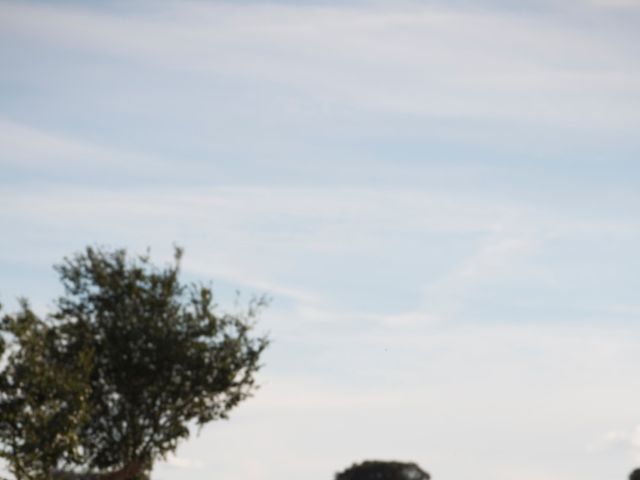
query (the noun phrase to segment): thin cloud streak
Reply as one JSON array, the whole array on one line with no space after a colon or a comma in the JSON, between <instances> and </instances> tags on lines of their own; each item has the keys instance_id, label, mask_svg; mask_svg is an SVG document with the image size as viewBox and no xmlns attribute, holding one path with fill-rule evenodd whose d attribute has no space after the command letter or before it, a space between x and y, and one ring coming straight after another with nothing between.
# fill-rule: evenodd
<instances>
[{"instance_id":1,"label":"thin cloud streak","mask_svg":"<svg viewBox=\"0 0 640 480\"><path fill-rule=\"evenodd\" d=\"M122 176L134 173L156 177L179 170L166 160L151 157L143 153L125 151L106 145L99 145L76 138L35 128L0 117L0 166L34 170L51 174L64 175L94 174L102 176L106 173Z\"/></svg>"},{"instance_id":2,"label":"thin cloud streak","mask_svg":"<svg viewBox=\"0 0 640 480\"><path fill-rule=\"evenodd\" d=\"M637 94L640 69L634 52L614 37L595 36L587 27L568 26L550 17L532 18L510 14L468 12L437 7L422 7L412 4L393 9L381 6L368 8L326 6L305 8L277 5L186 4L178 8L171 3L148 16L126 16L73 9L64 10L41 6L6 4L1 7L4 30L45 40L51 45L147 62L159 69L181 69L205 75L224 73L253 81L274 82L307 96L340 102L366 111L483 119L493 119L561 125L565 128L592 129L612 132L630 128L639 121L636 105L620 99Z\"/></svg>"},{"instance_id":3,"label":"thin cloud streak","mask_svg":"<svg viewBox=\"0 0 640 480\"><path fill-rule=\"evenodd\" d=\"M329 312L344 310L345 306L332 305L329 282L330 274L322 263L358 259L373 278L383 273L366 266L376 259L392 264L406 265L414 271L413 283L401 288L411 288L417 296L413 305L369 318L390 324L421 318L440 321L459 316L461 306L476 292L526 280L532 285L553 290L558 288L557 272L533 260L555 243L581 239L596 233L604 238L631 239L638 235L638 227L623 222L616 225L611 219L578 218L572 210L564 214L512 204L507 209L499 202L464 196L457 192L447 194L403 189L393 190L313 188L262 188L237 186L221 188L132 191L90 190L79 188L64 190L5 190L0 196L1 203L12 207L0 213L4 224L23 224L28 217L28 231L47 231L55 226L58 232L73 231L75 238L81 225L83 244L92 239L117 246L123 237L136 238L129 248L140 250L152 245L162 255L169 255L168 246L149 239L168 238L190 248L184 268L200 277L211 277L292 301L310 318L335 317ZM19 249L28 244L46 263L67 254L71 238L57 233L44 244L42 237L25 237ZM457 252L446 245L428 246L445 235L460 237L465 247ZM9 242L3 249L5 262L20 256ZM435 272L418 272L420 263L432 268L440 264ZM51 250L51 239L66 247L63 251ZM407 243L407 238L424 237L424 243ZM315 273L316 278L301 277L305 269ZM619 303L599 307L614 312ZM367 290L354 284L353 291ZM617 315L634 314L627 309Z\"/></svg>"}]
</instances>

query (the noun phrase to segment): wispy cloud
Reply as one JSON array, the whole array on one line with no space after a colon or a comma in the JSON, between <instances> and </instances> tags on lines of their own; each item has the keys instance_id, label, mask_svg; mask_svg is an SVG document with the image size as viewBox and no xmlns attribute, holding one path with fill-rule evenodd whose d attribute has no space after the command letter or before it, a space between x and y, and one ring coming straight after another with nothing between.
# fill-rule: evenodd
<instances>
[{"instance_id":1,"label":"wispy cloud","mask_svg":"<svg viewBox=\"0 0 640 480\"><path fill-rule=\"evenodd\" d=\"M30 36L79 51L88 51L143 61L161 69L179 69L206 75L224 73L258 82L273 82L298 92L367 111L549 123L569 128L577 126L610 130L627 129L638 121L636 105L622 100L621 92L637 92L638 69L632 49L620 38L594 34L588 26L567 25L550 16L536 18L501 12L482 12L406 3L392 7L382 4L363 9L355 6L309 6L212 3L166 4L138 15L125 15L70 8L56 8L23 4L2 4L2 29L21 36Z\"/></svg>"},{"instance_id":2,"label":"wispy cloud","mask_svg":"<svg viewBox=\"0 0 640 480\"><path fill-rule=\"evenodd\" d=\"M123 150L106 145L97 145L91 142L11 121L0 117L0 166L26 168L49 174L55 174L64 176L84 174L91 172L104 175L106 173L124 175L136 172L155 176L166 174L171 170L176 170L167 161L151 157L145 154Z\"/></svg>"},{"instance_id":3,"label":"wispy cloud","mask_svg":"<svg viewBox=\"0 0 640 480\"><path fill-rule=\"evenodd\" d=\"M170 245L174 241L187 247L186 271L203 278L212 278L291 302L301 318L330 320L350 318L391 325L428 324L459 316L467 304L479 295L518 284L550 291L560 288L558 266L536 261L558 242L576 241L595 234L609 238L631 239L639 232L621 219L618 225L609 218L581 220L573 211L562 212L479 199L455 193L425 192L405 189L265 188L236 186L204 189L120 190L78 188L25 190L5 189L0 195L1 204L11 207L0 213L4 225L23 225L23 239L19 246L4 237L3 259L19 258L18 249L28 248L40 253L31 260L48 264L91 241L119 246L126 237L130 248L136 251L151 245L160 256L170 255ZM412 301L379 312L380 298L376 298L367 309L349 297L366 298L371 288L386 285L394 291L410 293ZM634 310L617 311L619 303L588 306L609 316L634 315ZM390 284L386 278L404 271L405 284ZM58 233L44 238L36 233L55 227ZM458 238L459 246L441 242L441 238ZM333 289L342 282L346 287L337 295ZM24 228L24 219L29 218L29 229ZM408 241L413 238L423 238L420 242ZM576 301L568 297L567 306Z\"/></svg>"},{"instance_id":4,"label":"wispy cloud","mask_svg":"<svg viewBox=\"0 0 640 480\"><path fill-rule=\"evenodd\" d=\"M532 479L577 480L621 477L638 451L637 325L638 255L637 126L640 122L637 9L631 0L470 1L142 2L0 2L0 167L0 291L3 301L25 293L43 310L58 288L48 265L92 242L141 252L149 245L157 261L170 260L173 241L186 248L183 271L186 280L212 279L222 308L237 289L276 297L259 322L274 338L258 382L264 387L226 422L219 422L192 439L157 469L163 478L223 479L328 478L355 460L377 457L416 460L441 480L470 477L492 480ZM585 440L594 438L592 451L584 451Z\"/></svg>"},{"instance_id":5,"label":"wispy cloud","mask_svg":"<svg viewBox=\"0 0 640 480\"><path fill-rule=\"evenodd\" d=\"M197 470L201 469L205 466L204 462L199 460L195 460L184 457L178 456L174 454L168 454L166 461L161 463L173 468L191 470Z\"/></svg>"},{"instance_id":6,"label":"wispy cloud","mask_svg":"<svg viewBox=\"0 0 640 480\"><path fill-rule=\"evenodd\" d=\"M630 456L633 462L640 465L640 425L626 430L612 430L604 434L596 441L587 446L587 451L593 454L605 454L610 451L621 451Z\"/></svg>"}]
</instances>

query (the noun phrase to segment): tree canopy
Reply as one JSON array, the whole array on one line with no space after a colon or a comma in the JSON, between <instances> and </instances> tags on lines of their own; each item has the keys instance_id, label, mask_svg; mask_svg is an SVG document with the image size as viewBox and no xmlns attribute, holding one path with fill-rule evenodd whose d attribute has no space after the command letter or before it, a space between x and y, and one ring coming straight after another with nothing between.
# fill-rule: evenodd
<instances>
[{"instance_id":1,"label":"tree canopy","mask_svg":"<svg viewBox=\"0 0 640 480\"><path fill-rule=\"evenodd\" d=\"M23 300L20 312L3 318L0 327L4 336L0 338L0 353L5 363L0 374L0 456L9 460L10 471L17 479L45 478L62 462L71 462L78 459L78 430L87 417L88 411L86 399L88 395L91 354L89 347L74 351L68 348L68 338L64 329L55 329L38 318Z\"/></svg>"},{"instance_id":2,"label":"tree canopy","mask_svg":"<svg viewBox=\"0 0 640 480\"><path fill-rule=\"evenodd\" d=\"M430 480L430 475L424 471L415 463L406 463L394 461L365 461L359 464L355 464L335 476L335 480Z\"/></svg>"},{"instance_id":3,"label":"tree canopy","mask_svg":"<svg viewBox=\"0 0 640 480\"><path fill-rule=\"evenodd\" d=\"M179 281L181 250L176 248L174 262L163 268L154 267L147 255L131 257L125 251L89 247L55 267L65 291L56 302L53 312L42 321L23 303L21 312L3 317L2 328L6 342L0 345L5 361L0 377L0 454L9 460L11 471L18 480L51 478L55 469L63 467L84 468L99 472L120 472L118 478L133 478L150 470L154 462L176 448L180 440L189 436L190 426L201 426L213 420L227 417L228 412L253 393L261 355L269 343L266 337L254 334L255 318L265 304L264 298L253 299L241 312L218 313L210 286L198 284L184 284ZM44 437L34 437L34 432L46 432ZM30 471L23 465L36 465Z\"/></svg>"}]
</instances>

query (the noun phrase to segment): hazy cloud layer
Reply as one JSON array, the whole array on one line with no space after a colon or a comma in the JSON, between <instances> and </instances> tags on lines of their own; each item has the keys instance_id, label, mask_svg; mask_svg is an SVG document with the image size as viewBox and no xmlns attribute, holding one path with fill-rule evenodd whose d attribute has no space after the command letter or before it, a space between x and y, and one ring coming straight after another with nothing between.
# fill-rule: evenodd
<instances>
[{"instance_id":1,"label":"hazy cloud layer","mask_svg":"<svg viewBox=\"0 0 640 480\"><path fill-rule=\"evenodd\" d=\"M640 5L634 0L589 0L522 2L420 2L114 2L88 5L77 2L3 2L0 6L0 301L10 309L23 293L44 313L58 289L50 264L90 243L146 249L161 261L170 259L173 241L187 248L183 272L189 280L213 280L220 304L229 304L236 288L275 297L262 325L274 338L262 377L263 388L227 421L207 428L156 469L157 479L326 479L354 461L374 457L416 460L440 480L474 477L480 480L591 480L624 477L639 459L637 365L640 210L637 127L640 122Z\"/></svg>"}]
</instances>

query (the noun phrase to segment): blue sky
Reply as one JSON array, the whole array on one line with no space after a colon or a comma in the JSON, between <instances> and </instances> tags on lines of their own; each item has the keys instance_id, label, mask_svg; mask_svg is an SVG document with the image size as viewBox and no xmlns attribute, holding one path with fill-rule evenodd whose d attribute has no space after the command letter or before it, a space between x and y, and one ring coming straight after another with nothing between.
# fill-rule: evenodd
<instances>
[{"instance_id":1,"label":"blue sky","mask_svg":"<svg viewBox=\"0 0 640 480\"><path fill-rule=\"evenodd\" d=\"M0 11L0 299L9 311L23 294L43 313L59 290L51 264L91 243L144 250L148 245L159 262L169 258L173 242L184 246L186 278L213 280L223 306L236 291L270 294L275 300L260 324L274 339L260 376L262 389L222 423L211 424L153 472L156 479L327 479L353 462L373 457L417 461L438 480L454 480L471 476L480 480L571 480L622 479L640 460L639 316L640 164L640 4L635 0L550 0L542 2L294 2L2 2Z\"/></svg>"}]
</instances>

